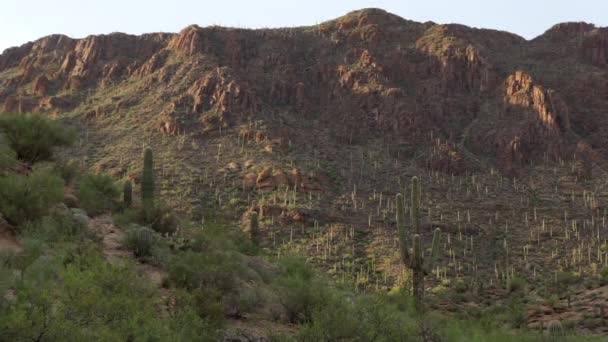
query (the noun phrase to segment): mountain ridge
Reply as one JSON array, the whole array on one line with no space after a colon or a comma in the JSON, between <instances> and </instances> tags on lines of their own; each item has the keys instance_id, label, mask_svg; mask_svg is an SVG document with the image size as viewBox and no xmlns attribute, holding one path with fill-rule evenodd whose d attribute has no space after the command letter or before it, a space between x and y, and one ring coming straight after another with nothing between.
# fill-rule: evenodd
<instances>
[{"instance_id":1,"label":"mountain ridge","mask_svg":"<svg viewBox=\"0 0 608 342\"><path fill-rule=\"evenodd\" d=\"M83 93L144 80L143 93L121 102L118 110L129 109L147 95L145 90L157 87L163 100L156 99L155 105L163 108L156 117L156 129L166 134L196 129L186 121L201 121L205 131L231 125L251 115L263 117L277 108L285 108L296 113L333 112L321 116L327 123L347 127L342 135L363 135L389 131L400 140L413 140L399 132L437 131L436 135L454 144L461 139L462 130L477 119L487 120L485 127L505 116L491 118L481 111L487 107L536 113L537 118L526 115L505 125L511 132L495 130L496 140L478 133L468 150L495 159L499 167L512 172L535 155L549 154L558 159L574 154L581 135L590 148L603 149L606 138L592 130L608 125L599 114L607 100L593 96L598 105L586 110L586 115L572 116L571 111L579 112L582 104L568 98L585 91L585 83L602 84L598 73L605 73L608 30L584 23L558 23L534 40L528 40L504 31L471 28L457 24L417 23L379 9L362 9L314 26L278 29L246 29L191 25L176 33L151 33L138 36L118 33L74 39L61 35L52 35L7 51L0 56L0 100L4 111L41 111L55 114L85 110ZM90 117L110 109L98 106L80 114ZM568 84L556 79L567 73L571 77L587 79ZM549 121L562 123L559 130L546 126ZM521 128L521 119L529 123ZM176 73L187 78L175 78Z\"/></svg>"}]
</instances>

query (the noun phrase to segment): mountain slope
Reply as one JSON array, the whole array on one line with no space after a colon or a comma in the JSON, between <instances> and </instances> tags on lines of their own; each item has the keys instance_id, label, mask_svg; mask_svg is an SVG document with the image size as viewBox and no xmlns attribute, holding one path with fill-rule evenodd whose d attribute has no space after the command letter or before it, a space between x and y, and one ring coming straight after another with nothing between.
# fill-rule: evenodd
<instances>
[{"instance_id":1,"label":"mountain slope","mask_svg":"<svg viewBox=\"0 0 608 342\"><path fill-rule=\"evenodd\" d=\"M601 151L604 144L602 109L606 108L606 30L581 23L559 24L531 42L506 32L472 29L462 26L411 22L377 9L366 9L316 26L290 29L252 30L191 26L176 34L165 34L92 36L79 40L57 35L49 36L17 48L9 49L0 57L3 111L48 111L52 113L73 112L90 119L132 111L142 115L148 111L146 129L172 134L185 131L213 130L256 119L271 121L273 113L283 111L308 120L319 120L332 127L337 136L359 139L384 131L403 141L414 142L431 135L456 144L467 128L469 148L482 156L496 159L502 167L511 168L546 152L556 157L567 157L580 136L588 137L590 146ZM125 95L107 98L108 90Z\"/></svg>"},{"instance_id":2,"label":"mountain slope","mask_svg":"<svg viewBox=\"0 0 608 342\"><path fill-rule=\"evenodd\" d=\"M402 282L405 276L396 251L394 194L408 191L409 177L418 175L423 179L425 227L440 226L445 236L442 267L437 273L494 285L514 271L532 281L553 275L546 262L573 267L569 256L589 252L588 263L578 267L592 272L592 260L607 260L602 244L605 228L601 203L606 181L608 85L608 30L583 23L558 24L531 42L507 32L409 21L378 9L364 9L316 26L258 30L190 26L178 33L158 33L134 36L119 33L78 39L55 35L5 51L0 57L0 110L7 112L41 111L61 118L81 129L80 144L62 154L92 169L111 173L117 179L138 179L142 145L154 147L161 198L196 221L218 213L237 223L254 211L260 212L264 247L277 253L296 246L335 278L353 277L362 288L389 288ZM428 286L437 286L443 279L429 277ZM513 248L504 261L503 244ZM582 246L570 236L590 241ZM495 291L483 298L494 300ZM422 238L430 240L430 228Z\"/></svg>"}]
</instances>

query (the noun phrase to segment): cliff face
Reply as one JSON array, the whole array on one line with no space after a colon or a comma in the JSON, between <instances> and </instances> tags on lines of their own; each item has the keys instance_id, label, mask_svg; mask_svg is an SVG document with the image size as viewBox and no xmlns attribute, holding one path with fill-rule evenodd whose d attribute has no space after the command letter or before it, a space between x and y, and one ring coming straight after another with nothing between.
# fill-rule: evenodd
<instances>
[{"instance_id":1,"label":"cliff face","mask_svg":"<svg viewBox=\"0 0 608 342\"><path fill-rule=\"evenodd\" d=\"M55 115L71 112L94 124L100 118L142 113L141 128L160 135L228 129L244 122L263 120L272 124L278 111L298 120L316 120L331 128L337 138L348 137L349 141L365 141L367 136L386 135L407 143L425 143L430 135L444 140L448 146L469 150L493 159L502 167L514 169L545 153L562 158L567 157L582 137L588 137L586 147L605 156L603 134L608 125L600 114L607 109L608 30L583 23L558 24L533 42L505 32L473 29L460 25L442 25L412 22L381 10L369 9L350 13L346 16L315 26L298 28L253 30L190 26L176 34L159 33L134 36L120 33L76 39L56 34L6 51L0 56L0 109L6 112L44 111Z\"/></svg>"}]
</instances>

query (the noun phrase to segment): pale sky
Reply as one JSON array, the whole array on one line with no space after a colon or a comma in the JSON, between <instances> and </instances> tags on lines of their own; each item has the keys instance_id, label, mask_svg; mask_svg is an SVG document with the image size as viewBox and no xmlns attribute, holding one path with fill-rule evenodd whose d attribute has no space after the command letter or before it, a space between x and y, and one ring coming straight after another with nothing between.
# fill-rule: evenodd
<instances>
[{"instance_id":1,"label":"pale sky","mask_svg":"<svg viewBox=\"0 0 608 342\"><path fill-rule=\"evenodd\" d=\"M135 34L150 32L176 32L193 23L200 26L217 25L254 28L311 25L343 15L352 10L371 7L381 8L407 19L423 22L432 21L439 23L458 23L474 27L506 30L530 39L539 35L556 23L570 21L585 21L601 26L608 26L608 0L407 0L243 0L239 1L219 0L208 1L182 0L113 0L97 1L75 0L3 0L0 9L0 52L6 48L23 44L49 34L60 33L76 38L80 38L92 34L112 33L117 31Z\"/></svg>"}]
</instances>

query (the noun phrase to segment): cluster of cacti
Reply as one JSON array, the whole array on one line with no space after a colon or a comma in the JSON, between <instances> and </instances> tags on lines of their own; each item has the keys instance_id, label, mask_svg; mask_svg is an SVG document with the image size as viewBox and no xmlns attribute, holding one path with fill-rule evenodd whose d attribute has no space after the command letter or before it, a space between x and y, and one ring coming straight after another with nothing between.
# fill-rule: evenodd
<instances>
[{"instance_id":1,"label":"cluster of cacti","mask_svg":"<svg viewBox=\"0 0 608 342\"><path fill-rule=\"evenodd\" d=\"M440 231L439 227L434 230L430 257L425 259L420 234L420 196L421 192L419 178L413 177L411 181L411 205L410 209L412 237L412 257L410 258L407 241L407 235L405 222L405 209L402 194L397 194L396 198L397 208L397 224L402 262L412 270L413 292L417 305L421 308L424 295L424 278L426 273L431 269L439 256Z\"/></svg>"}]
</instances>

